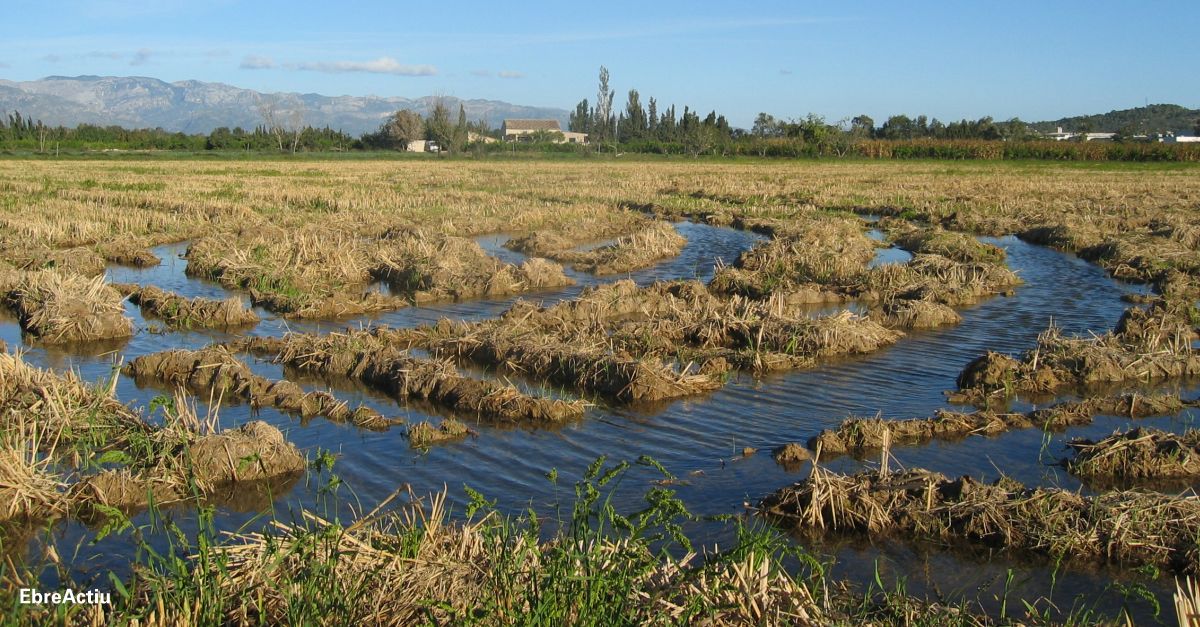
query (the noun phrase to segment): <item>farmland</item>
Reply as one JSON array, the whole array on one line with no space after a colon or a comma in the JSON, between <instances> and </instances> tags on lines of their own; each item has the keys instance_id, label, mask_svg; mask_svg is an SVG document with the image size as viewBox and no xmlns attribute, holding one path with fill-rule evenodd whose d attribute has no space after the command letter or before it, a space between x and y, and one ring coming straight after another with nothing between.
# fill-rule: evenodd
<instances>
[{"instance_id":1,"label":"farmland","mask_svg":"<svg viewBox=\"0 0 1200 627\"><path fill-rule=\"evenodd\" d=\"M0 161L0 548L4 589L64 583L118 591L111 608L76 608L80 620L298 622L333 610L369 622L553 622L594 615L598 622L853 623L927 615L968 622L1114 620L1122 610L1145 619L1175 591L1172 577L1200 571L1196 411L1200 376L1200 168L1190 164L904 161L506 160L198 160L118 159Z\"/></svg>"}]
</instances>

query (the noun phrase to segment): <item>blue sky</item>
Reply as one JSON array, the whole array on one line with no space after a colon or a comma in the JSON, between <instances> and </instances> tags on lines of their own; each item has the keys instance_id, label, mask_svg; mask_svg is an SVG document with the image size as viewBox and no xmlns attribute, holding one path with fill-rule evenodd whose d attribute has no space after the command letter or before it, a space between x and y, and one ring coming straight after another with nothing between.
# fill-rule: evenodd
<instances>
[{"instance_id":1,"label":"blue sky","mask_svg":"<svg viewBox=\"0 0 1200 627\"><path fill-rule=\"evenodd\" d=\"M212 0L71 0L64 2L9 1L0 33L0 77L15 80L82 74L150 76L170 81L191 79L222 82L258 90L415 97L436 94L570 108L584 96L594 101L598 66L609 67L619 106L631 87L661 103L722 112L736 125L748 126L759 110L787 118L815 112L833 121L865 112L879 121L894 113L925 114L944 120L984 116L1037 120L1165 102L1200 108L1200 90L1194 77L1200 54L1200 1L1089 2L800 2L527 2L509 8L494 2L300 2Z\"/></svg>"}]
</instances>

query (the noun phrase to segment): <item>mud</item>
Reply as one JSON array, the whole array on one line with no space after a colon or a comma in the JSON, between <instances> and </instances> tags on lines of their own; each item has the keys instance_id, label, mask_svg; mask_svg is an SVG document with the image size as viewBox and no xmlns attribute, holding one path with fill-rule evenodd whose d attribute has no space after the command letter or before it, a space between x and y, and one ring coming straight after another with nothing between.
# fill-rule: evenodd
<instances>
[{"instance_id":1,"label":"mud","mask_svg":"<svg viewBox=\"0 0 1200 627\"><path fill-rule=\"evenodd\" d=\"M196 297L189 299L153 286L140 286L128 284L112 284L113 288L127 297L132 302L151 315L165 321L170 327L183 329L200 328L219 328L224 329L252 325L259 322L259 317L254 311L243 306L240 298L232 297L220 301Z\"/></svg>"},{"instance_id":2,"label":"mud","mask_svg":"<svg viewBox=\"0 0 1200 627\"><path fill-rule=\"evenodd\" d=\"M1193 495L1170 495L1132 490L1111 492L1089 497L1056 488L1029 488L1006 478L986 485L968 477L953 479L919 468L896 474L872 471L843 476L817 467L809 478L771 494L760 502L758 511L783 526L805 531L869 533L874 539L886 534L917 540L964 543L1068 561L1110 562L1129 567L1151 565L1180 573L1194 573L1200 565L1200 547L1194 541L1194 530L1200 521L1200 497Z\"/></svg>"}]
</instances>

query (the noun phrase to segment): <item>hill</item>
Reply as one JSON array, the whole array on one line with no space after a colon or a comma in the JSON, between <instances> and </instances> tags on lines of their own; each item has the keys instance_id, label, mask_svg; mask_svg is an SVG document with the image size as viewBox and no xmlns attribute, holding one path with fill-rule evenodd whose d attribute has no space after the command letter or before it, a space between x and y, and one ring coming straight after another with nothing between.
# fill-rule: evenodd
<instances>
[{"instance_id":1,"label":"hill","mask_svg":"<svg viewBox=\"0 0 1200 627\"><path fill-rule=\"evenodd\" d=\"M1116 132L1128 125L1139 133L1171 132L1190 135L1196 134L1195 126L1200 120L1200 109L1189 109L1175 104L1157 104L1136 108L1111 111L1107 113L1069 117L1057 120L1034 123L1031 127L1042 132L1053 132L1058 126L1067 131L1078 131L1086 129L1092 132Z\"/></svg>"},{"instance_id":2,"label":"hill","mask_svg":"<svg viewBox=\"0 0 1200 627\"><path fill-rule=\"evenodd\" d=\"M293 93L267 94L223 84L190 80L171 83L148 77L51 76L39 80L19 82L0 80L0 112L20 111L53 126L61 125L71 127L82 123L122 126L128 128L157 128L188 133L206 133L221 126L251 128L263 122L258 105L264 98L301 104L305 123L315 127L327 126L355 135L376 130L387 116L400 109L414 110L425 116L433 107L437 97L331 96ZM491 126L499 126L504 118L555 118L566 124L568 112L564 109L518 105L500 101L446 97L447 104L455 114L461 102L470 120L485 119Z\"/></svg>"}]
</instances>

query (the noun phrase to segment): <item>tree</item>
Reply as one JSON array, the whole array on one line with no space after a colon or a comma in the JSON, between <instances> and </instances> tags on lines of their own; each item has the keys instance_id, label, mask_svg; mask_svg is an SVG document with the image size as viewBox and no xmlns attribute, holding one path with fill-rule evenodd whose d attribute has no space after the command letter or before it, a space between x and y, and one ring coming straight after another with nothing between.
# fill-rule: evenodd
<instances>
[{"instance_id":1,"label":"tree","mask_svg":"<svg viewBox=\"0 0 1200 627\"><path fill-rule=\"evenodd\" d=\"M880 135L887 139L913 139L915 131L915 126L912 120L907 116L902 114L892 116L884 123L880 129Z\"/></svg>"},{"instance_id":2,"label":"tree","mask_svg":"<svg viewBox=\"0 0 1200 627\"><path fill-rule=\"evenodd\" d=\"M1193 126L1193 133L1198 136L1200 136L1200 118L1197 118Z\"/></svg>"},{"instance_id":3,"label":"tree","mask_svg":"<svg viewBox=\"0 0 1200 627\"><path fill-rule=\"evenodd\" d=\"M755 119L751 131L753 135L760 138L775 137L779 135L779 125L776 119L771 115L764 112L760 112Z\"/></svg>"},{"instance_id":4,"label":"tree","mask_svg":"<svg viewBox=\"0 0 1200 627\"><path fill-rule=\"evenodd\" d=\"M452 151L460 151L466 148L469 138L469 132L466 114L464 105L460 101L460 107L457 124L454 127Z\"/></svg>"},{"instance_id":5,"label":"tree","mask_svg":"<svg viewBox=\"0 0 1200 627\"><path fill-rule=\"evenodd\" d=\"M295 153L298 147L300 136L304 129L304 105L298 100L292 97L285 101L276 95L269 95L259 99L258 108L267 129L275 138L280 152L285 152L285 142L290 141L291 152Z\"/></svg>"},{"instance_id":6,"label":"tree","mask_svg":"<svg viewBox=\"0 0 1200 627\"><path fill-rule=\"evenodd\" d=\"M648 102L647 119L647 126L646 131L648 136L653 137L655 136L659 120L658 119L657 104L655 99L651 97Z\"/></svg>"},{"instance_id":7,"label":"tree","mask_svg":"<svg viewBox=\"0 0 1200 627\"><path fill-rule=\"evenodd\" d=\"M384 125L384 135L402 150L406 150L411 142L420 140L424 134L424 122L418 113L408 110L399 110Z\"/></svg>"},{"instance_id":8,"label":"tree","mask_svg":"<svg viewBox=\"0 0 1200 627\"><path fill-rule=\"evenodd\" d=\"M599 84L597 101L594 113L594 118L592 126L592 132L597 142L612 138L613 121L612 104L615 93L609 86L609 72L606 67L601 66L599 76Z\"/></svg>"},{"instance_id":9,"label":"tree","mask_svg":"<svg viewBox=\"0 0 1200 627\"><path fill-rule=\"evenodd\" d=\"M875 134L874 121L871 117L865 114L861 114L851 119L850 124L850 134L859 138L870 138Z\"/></svg>"},{"instance_id":10,"label":"tree","mask_svg":"<svg viewBox=\"0 0 1200 627\"><path fill-rule=\"evenodd\" d=\"M279 116L280 103L278 97L273 95L269 95L258 99L258 109L263 121L265 127L270 134L275 137L280 152L284 152L284 135L282 127L278 120Z\"/></svg>"},{"instance_id":11,"label":"tree","mask_svg":"<svg viewBox=\"0 0 1200 627\"><path fill-rule=\"evenodd\" d=\"M436 143L440 151L449 149L454 140L455 127L450 120L450 114L444 98L435 99L434 107L426 121L426 139Z\"/></svg>"},{"instance_id":12,"label":"tree","mask_svg":"<svg viewBox=\"0 0 1200 627\"><path fill-rule=\"evenodd\" d=\"M586 133L590 132L593 113L589 106L588 100L585 98L578 103L574 112L570 114L568 125L568 130L573 132Z\"/></svg>"},{"instance_id":13,"label":"tree","mask_svg":"<svg viewBox=\"0 0 1200 627\"><path fill-rule=\"evenodd\" d=\"M619 140L623 142L641 138L647 129L646 113L640 102L640 96L636 89L631 89L628 94L628 98L625 111L622 117L622 123L619 127Z\"/></svg>"}]
</instances>

